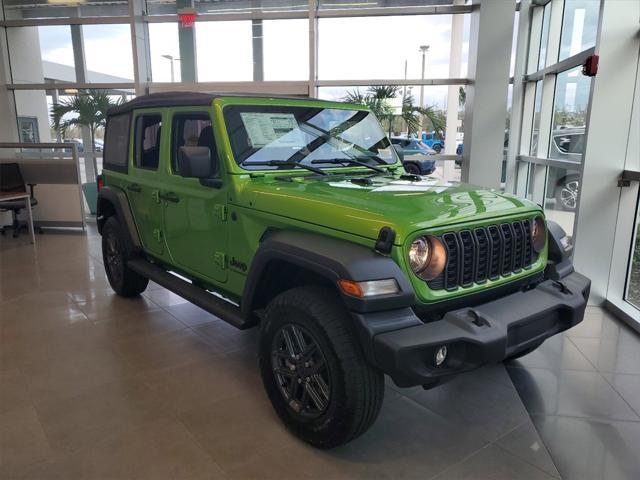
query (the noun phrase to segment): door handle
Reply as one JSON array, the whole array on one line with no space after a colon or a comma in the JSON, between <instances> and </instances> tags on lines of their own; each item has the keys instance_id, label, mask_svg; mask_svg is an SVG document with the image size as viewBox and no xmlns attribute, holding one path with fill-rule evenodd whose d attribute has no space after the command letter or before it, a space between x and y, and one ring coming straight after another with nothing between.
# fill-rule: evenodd
<instances>
[{"instance_id":1,"label":"door handle","mask_svg":"<svg viewBox=\"0 0 640 480\"><path fill-rule=\"evenodd\" d=\"M169 202L178 203L180 199L176 193L172 192L165 192L167 193L163 193L159 194L159 197L164 200Z\"/></svg>"},{"instance_id":2,"label":"door handle","mask_svg":"<svg viewBox=\"0 0 640 480\"><path fill-rule=\"evenodd\" d=\"M128 190L134 192L141 192L142 190L140 185L135 183L131 183L133 184L129 184L127 187Z\"/></svg>"}]
</instances>

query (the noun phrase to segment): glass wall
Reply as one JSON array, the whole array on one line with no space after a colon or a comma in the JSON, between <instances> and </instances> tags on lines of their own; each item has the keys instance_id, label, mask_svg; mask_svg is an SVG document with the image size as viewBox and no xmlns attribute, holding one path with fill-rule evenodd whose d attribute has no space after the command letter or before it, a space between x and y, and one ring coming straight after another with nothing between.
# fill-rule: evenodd
<instances>
[{"instance_id":1,"label":"glass wall","mask_svg":"<svg viewBox=\"0 0 640 480\"><path fill-rule=\"evenodd\" d=\"M309 76L309 22L305 19L295 19L291 20L265 20L263 24L264 80L270 81L293 80L308 80ZM286 31L286 35L281 34Z\"/></svg>"},{"instance_id":2,"label":"glass wall","mask_svg":"<svg viewBox=\"0 0 640 480\"><path fill-rule=\"evenodd\" d=\"M627 290L625 298L626 300L640 310L640 210L636 219L636 233L631 252L630 269Z\"/></svg>"},{"instance_id":3,"label":"glass wall","mask_svg":"<svg viewBox=\"0 0 640 480\"><path fill-rule=\"evenodd\" d=\"M51 129L50 122L51 107L84 92L88 84L113 85L110 94L165 91L189 76L206 85L207 90L253 90L265 93L317 96L341 100L352 94L366 94L367 86L379 82L393 91L388 100L394 119L386 125L394 136L430 135L439 152L444 141L448 93L461 91L460 100L455 106L457 117L455 143L461 145L463 132L464 79L467 73L471 4L456 1L456 14L442 13L432 7L454 5L454 0L376 0L357 2L319 0L311 11L307 0L201 0L194 3L199 16L192 28L181 26L175 15L183 3L172 0L115 1L111 2L58 0L0 0L7 22L0 27L6 32L11 79L14 85L20 135L24 142L70 139L79 144L87 144L86 131L74 128L62 134ZM403 117L403 111L414 109L420 105L428 109L429 115L419 116L417 123ZM134 8L143 7L146 16L132 18L129 9L131 1ZM451 48L460 52L458 65L450 65ZM74 18L68 24L52 25L51 18L63 18ZM452 39L453 24L462 22L462 33ZM402 15L385 15L386 9L401 9ZM316 28L317 36L309 35L312 27ZM233 82L244 82L235 88Z\"/></svg>"},{"instance_id":4,"label":"glass wall","mask_svg":"<svg viewBox=\"0 0 640 480\"><path fill-rule=\"evenodd\" d=\"M151 65L152 82L177 82L181 81L180 57L179 47L178 28L178 23L153 23L148 25L149 31L150 57Z\"/></svg>"},{"instance_id":5,"label":"glass wall","mask_svg":"<svg viewBox=\"0 0 640 480\"><path fill-rule=\"evenodd\" d=\"M335 101L345 101L369 105L377 115L392 141L398 143L402 140L415 138L414 142L419 142L413 150L405 145L405 161L413 154L426 158L424 154L417 152L422 145L434 155L437 144L444 136L448 107L447 102L449 86L427 86L423 87L407 85L372 85L368 86L340 86L319 88L319 98ZM430 177L451 181L460 181L459 163L452 159L445 160L436 155L431 158L436 159L436 170ZM464 103L460 97L458 103L452 107L458 111L458 130L460 137L460 144L462 139L464 112ZM417 111L418 105L416 98L419 98L421 90L425 101L427 115L422 115ZM453 87L459 89L461 85Z\"/></svg>"},{"instance_id":6,"label":"glass wall","mask_svg":"<svg viewBox=\"0 0 640 480\"><path fill-rule=\"evenodd\" d=\"M232 14L258 12L267 12L304 11L308 10L308 1L304 0L200 0L195 3L196 11L200 14ZM167 0L146 0L148 15L160 15L175 14L178 9L175 1Z\"/></svg>"},{"instance_id":7,"label":"glass wall","mask_svg":"<svg viewBox=\"0 0 640 480\"><path fill-rule=\"evenodd\" d=\"M525 184L517 186L517 191L524 192L535 202L543 205L548 218L559 223L572 238L575 230L576 211L579 207L582 164L585 144L592 78L582 75L582 64L587 54L586 50L594 45L598 23L599 0L553 0L542 6L534 5L531 11L530 48L526 63L529 67L528 75L524 76L523 125L530 124L531 128L523 128L521 132L521 152L528 152L528 157L520 157L518 182ZM575 55L579 55L569 67L559 66L558 61Z\"/></svg>"},{"instance_id":8,"label":"glass wall","mask_svg":"<svg viewBox=\"0 0 640 480\"><path fill-rule=\"evenodd\" d=\"M556 77L555 93L553 106L551 132L549 137L548 158L562 161L563 166L548 166L545 199L544 204L547 216L561 225L569 235L573 235L575 215L578 204L580 189L580 168L577 164L582 163L585 146L585 125L591 85L591 78L581 75L581 66L570 70L559 73Z\"/></svg>"},{"instance_id":9,"label":"glass wall","mask_svg":"<svg viewBox=\"0 0 640 480\"><path fill-rule=\"evenodd\" d=\"M127 0L114 0L107 2L99 0L86 0L82 1L74 0L3 0L3 8L6 20L34 19L38 18L83 17L122 16L129 16L129 6Z\"/></svg>"},{"instance_id":10,"label":"glass wall","mask_svg":"<svg viewBox=\"0 0 640 480\"><path fill-rule=\"evenodd\" d=\"M47 81L59 81L72 82L76 81L75 66L70 26L32 26L28 27L16 27L7 29L7 39L11 69L12 83L43 83ZM30 55L25 55L24 51L29 51Z\"/></svg>"},{"instance_id":11,"label":"glass wall","mask_svg":"<svg viewBox=\"0 0 640 480\"><path fill-rule=\"evenodd\" d=\"M133 60L131 40L131 29L129 24L114 24L112 25L83 25L82 28L87 76L87 82L110 83L133 82L134 78L133 69Z\"/></svg>"},{"instance_id":12,"label":"glass wall","mask_svg":"<svg viewBox=\"0 0 640 480\"><path fill-rule=\"evenodd\" d=\"M591 47L595 46L600 4L599 0L565 0L559 55L559 60L561 61Z\"/></svg>"},{"instance_id":13,"label":"glass wall","mask_svg":"<svg viewBox=\"0 0 640 480\"><path fill-rule=\"evenodd\" d=\"M241 21L205 22L197 22L195 26L198 80L203 82L222 81L251 81L253 76L252 30L251 20Z\"/></svg>"},{"instance_id":14,"label":"glass wall","mask_svg":"<svg viewBox=\"0 0 640 480\"><path fill-rule=\"evenodd\" d=\"M417 15L415 16L392 16L337 18L320 18L318 26L319 47L318 52L318 79L350 80L359 79L402 79L447 78L449 73L452 15ZM466 73L467 67L469 27L468 15L465 15L463 34L461 70ZM358 40L345 43L345 36Z\"/></svg>"}]
</instances>

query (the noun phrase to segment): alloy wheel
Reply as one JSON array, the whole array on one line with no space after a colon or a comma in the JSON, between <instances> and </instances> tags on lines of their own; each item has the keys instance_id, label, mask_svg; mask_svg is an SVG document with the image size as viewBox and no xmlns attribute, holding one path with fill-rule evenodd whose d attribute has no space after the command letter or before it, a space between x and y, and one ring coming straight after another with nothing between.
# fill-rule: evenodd
<instances>
[{"instance_id":1,"label":"alloy wheel","mask_svg":"<svg viewBox=\"0 0 640 480\"><path fill-rule=\"evenodd\" d=\"M106 240L106 262L112 278L117 284L123 278L123 266L122 253L119 241L115 232L112 231L108 233Z\"/></svg>"},{"instance_id":2,"label":"alloy wheel","mask_svg":"<svg viewBox=\"0 0 640 480\"><path fill-rule=\"evenodd\" d=\"M574 210L577 205L578 194L579 188L579 181L577 180L567 181L561 188L560 199L563 207L568 210Z\"/></svg>"},{"instance_id":3,"label":"alloy wheel","mask_svg":"<svg viewBox=\"0 0 640 480\"><path fill-rule=\"evenodd\" d=\"M279 390L290 410L295 414L306 419L314 419L319 417L327 410L331 394L331 382L327 363L318 343L311 333L305 328L297 324L289 323L281 326L273 338L272 351L272 369Z\"/></svg>"}]
</instances>

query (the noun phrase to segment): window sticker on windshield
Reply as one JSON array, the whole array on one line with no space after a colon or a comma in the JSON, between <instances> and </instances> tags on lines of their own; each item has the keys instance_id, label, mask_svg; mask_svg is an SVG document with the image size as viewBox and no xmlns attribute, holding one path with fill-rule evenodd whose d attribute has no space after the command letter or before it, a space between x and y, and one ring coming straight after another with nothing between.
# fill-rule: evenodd
<instances>
[{"instance_id":1,"label":"window sticker on windshield","mask_svg":"<svg viewBox=\"0 0 640 480\"><path fill-rule=\"evenodd\" d=\"M240 112L241 118L253 148L262 148L277 141L279 146L295 146L304 145L303 136L298 128L298 124L293 114L285 113Z\"/></svg>"}]
</instances>

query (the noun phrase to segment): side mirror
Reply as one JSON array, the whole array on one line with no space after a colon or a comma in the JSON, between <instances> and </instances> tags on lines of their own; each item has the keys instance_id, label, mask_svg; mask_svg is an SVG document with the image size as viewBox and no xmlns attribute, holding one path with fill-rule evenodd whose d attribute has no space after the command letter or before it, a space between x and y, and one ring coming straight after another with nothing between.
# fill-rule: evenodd
<instances>
[{"instance_id":1,"label":"side mirror","mask_svg":"<svg viewBox=\"0 0 640 480\"><path fill-rule=\"evenodd\" d=\"M205 146L181 146L178 152L178 165L180 176L187 178L210 178L213 174L213 166L211 160L211 153L209 148Z\"/></svg>"},{"instance_id":2,"label":"side mirror","mask_svg":"<svg viewBox=\"0 0 640 480\"><path fill-rule=\"evenodd\" d=\"M401 161L402 162L404 162L404 153L403 149L400 145L396 144L393 144L394 149L395 149L397 154Z\"/></svg>"}]
</instances>

